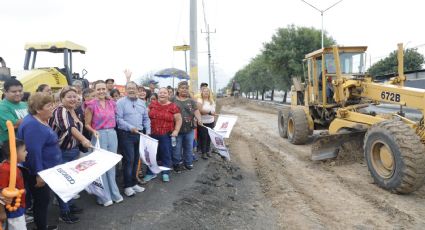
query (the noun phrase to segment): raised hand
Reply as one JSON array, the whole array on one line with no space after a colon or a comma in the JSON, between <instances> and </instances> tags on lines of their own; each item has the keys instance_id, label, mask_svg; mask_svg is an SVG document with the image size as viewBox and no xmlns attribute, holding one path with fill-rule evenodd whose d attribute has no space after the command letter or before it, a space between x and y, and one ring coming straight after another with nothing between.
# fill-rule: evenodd
<instances>
[{"instance_id":1,"label":"raised hand","mask_svg":"<svg viewBox=\"0 0 425 230\"><path fill-rule=\"evenodd\" d=\"M129 69L125 69L124 72L124 73L126 77L127 82L129 82L131 78L132 73Z\"/></svg>"}]
</instances>

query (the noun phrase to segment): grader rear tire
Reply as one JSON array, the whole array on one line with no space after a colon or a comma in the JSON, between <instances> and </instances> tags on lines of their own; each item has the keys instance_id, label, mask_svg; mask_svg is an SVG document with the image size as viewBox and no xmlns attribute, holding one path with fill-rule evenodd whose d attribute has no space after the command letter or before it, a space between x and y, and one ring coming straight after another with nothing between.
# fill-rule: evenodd
<instances>
[{"instance_id":1,"label":"grader rear tire","mask_svg":"<svg viewBox=\"0 0 425 230\"><path fill-rule=\"evenodd\" d=\"M288 117L288 113L282 110L279 110L278 117L278 124L279 134L282 138L286 138L288 137L287 132Z\"/></svg>"},{"instance_id":2,"label":"grader rear tire","mask_svg":"<svg viewBox=\"0 0 425 230\"><path fill-rule=\"evenodd\" d=\"M423 145L413 129L401 121L388 120L373 125L368 131L365 136L364 148L365 158L367 162L368 168L376 184L385 189L396 193L405 194L413 192L422 186L425 181L425 146Z\"/></svg>"},{"instance_id":3,"label":"grader rear tire","mask_svg":"<svg viewBox=\"0 0 425 230\"><path fill-rule=\"evenodd\" d=\"M291 108L288 115L287 127L287 131L288 139L292 144L301 145L306 143L308 139L309 135L309 131L308 122L306 115L303 108L299 107L294 107L296 108Z\"/></svg>"}]
</instances>

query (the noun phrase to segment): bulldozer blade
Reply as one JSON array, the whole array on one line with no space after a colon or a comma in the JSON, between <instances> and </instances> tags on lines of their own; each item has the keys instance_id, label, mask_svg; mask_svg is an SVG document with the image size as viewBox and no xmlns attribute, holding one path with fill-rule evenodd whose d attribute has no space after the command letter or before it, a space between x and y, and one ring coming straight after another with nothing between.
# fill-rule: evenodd
<instances>
[{"instance_id":1,"label":"bulldozer blade","mask_svg":"<svg viewBox=\"0 0 425 230\"><path fill-rule=\"evenodd\" d=\"M317 161L329 159L337 157L342 145L345 143L355 141L362 141L365 133L365 131L353 131L355 132L341 133L342 134L323 135L316 137L313 142L311 152L311 158L313 161Z\"/></svg>"}]
</instances>

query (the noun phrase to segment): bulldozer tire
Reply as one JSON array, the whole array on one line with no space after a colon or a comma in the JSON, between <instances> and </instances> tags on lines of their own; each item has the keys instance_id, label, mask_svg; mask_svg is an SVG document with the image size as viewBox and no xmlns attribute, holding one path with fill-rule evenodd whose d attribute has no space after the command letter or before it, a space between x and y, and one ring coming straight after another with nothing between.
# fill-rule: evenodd
<instances>
[{"instance_id":1,"label":"bulldozer tire","mask_svg":"<svg viewBox=\"0 0 425 230\"><path fill-rule=\"evenodd\" d=\"M288 113L282 110L280 110L278 114L278 123L279 135L283 138L287 138L287 127L288 117Z\"/></svg>"},{"instance_id":2,"label":"bulldozer tire","mask_svg":"<svg viewBox=\"0 0 425 230\"><path fill-rule=\"evenodd\" d=\"M425 181L425 146L423 145L413 129L401 121L391 120L387 120L373 125L367 132L365 136L364 147L365 158L367 162L368 168L374 180L375 184L385 189L395 193L406 194L413 192L422 186Z\"/></svg>"},{"instance_id":3,"label":"bulldozer tire","mask_svg":"<svg viewBox=\"0 0 425 230\"><path fill-rule=\"evenodd\" d=\"M306 115L303 108L297 107L293 108L292 107L288 114L287 129L287 133L288 139L292 144L301 145L306 143L308 139L309 135L309 131L308 122Z\"/></svg>"}]
</instances>

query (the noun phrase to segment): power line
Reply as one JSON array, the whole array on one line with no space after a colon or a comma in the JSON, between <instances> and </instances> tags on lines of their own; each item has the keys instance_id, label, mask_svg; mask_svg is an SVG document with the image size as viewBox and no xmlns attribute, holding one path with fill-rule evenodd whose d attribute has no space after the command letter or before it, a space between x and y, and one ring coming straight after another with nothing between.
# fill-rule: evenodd
<instances>
[{"instance_id":1,"label":"power line","mask_svg":"<svg viewBox=\"0 0 425 230\"><path fill-rule=\"evenodd\" d=\"M211 32L209 28L209 24L207 22L205 11L205 7L204 0L202 0L203 11L204 21L206 28L206 32L203 32L201 29L201 33L206 33L207 35L208 53L208 68L209 84L212 88L213 83L211 79L211 57L210 40L210 34L212 33L216 33L215 29L214 32Z\"/></svg>"}]
</instances>

